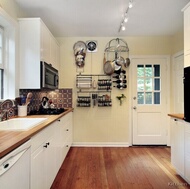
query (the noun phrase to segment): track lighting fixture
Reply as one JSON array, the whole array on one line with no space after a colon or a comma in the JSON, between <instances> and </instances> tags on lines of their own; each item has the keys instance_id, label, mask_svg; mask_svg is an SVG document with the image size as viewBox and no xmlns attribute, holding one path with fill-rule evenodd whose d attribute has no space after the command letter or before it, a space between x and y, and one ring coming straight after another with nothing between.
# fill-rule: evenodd
<instances>
[{"instance_id":1,"label":"track lighting fixture","mask_svg":"<svg viewBox=\"0 0 190 189\"><path fill-rule=\"evenodd\" d=\"M122 29L123 32L125 30L125 26L124 23L128 22L129 16L128 17L129 12L129 8L130 10L133 6L133 0L129 0L129 3L127 9L124 14L124 16L122 20L119 28L119 33Z\"/></svg>"},{"instance_id":2,"label":"track lighting fixture","mask_svg":"<svg viewBox=\"0 0 190 189\"><path fill-rule=\"evenodd\" d=\"M129 1L129 6L127 7L132 8L133 6L132 0Z\"/></svg>"},{"instance_id":3,"label":"track lighting fixture","mask_svg":"<svg viewBox=\"0 0 190 189\"><path fill-rule=\"evenodd\" d=\"M125 26L123 25L122 24L121 30L124 31L125 30Z\"/></svg>"}]
</instances>

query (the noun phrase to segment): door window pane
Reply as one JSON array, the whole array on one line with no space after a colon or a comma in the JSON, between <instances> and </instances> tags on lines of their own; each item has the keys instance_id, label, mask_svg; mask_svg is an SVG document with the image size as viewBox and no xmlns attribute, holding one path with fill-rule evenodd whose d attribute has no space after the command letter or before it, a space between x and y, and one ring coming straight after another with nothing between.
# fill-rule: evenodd
<instances>
[{"instance_id":1,"label":"door window pane","mask_svg":"<svg viewBox=\"0 0 190 189\"><path fill-rule=\"evenodd\" d=\"M160 77L160 65L154 65L154 76L156 77Z\"/></svg>"},{"instance_id":2,"label":"door window pane","mask_svg":"<svg viewBox=\"0 0 190 189\"><path fill-rule=\"evenodd\" d=\"M138 78L137 81L138 82L137 85L137 90L140 91L144 91L144 79Z\"/></svg>"},{"instance_id":3,"label":"door window pane","mask_svg":"<svg viewBox=\"0 0 190 189\"><path fill-rule=\"evenodd\" d=\"M145 83L145 90L148 91L152 91L152 87L153 89L152 84L152 78L146 78Z\"/></svg>"},{"instance_id":4,"label":"door window pane","mask_svg":"<svg viewBox=\"0 0 190 189\"><path fill-rule=\"evenodd\" d=\"M138 104L144 104L144 93L142 92L138 92L137 97L138 95Z\"/></svg>"},{"instance_id":5,"label":"door window pane","mask_svg":"<svg viewBox=\"0 0 190 189\"><path fill-rule=\"evenodd\" d=\"M160 104L160 92L155 92L154 95L154 104Z\"/></svg>"},{"instance_id":6,"label":"door window pane","mask_svg":"<svg viewBox=\"0 0 190 189\"><path fill-rule=\"evenodd\" d=\"M155 91L160 90L160 79L156 79L158 78L154 79L154 90L157 90Z\"/></svg>"},{"instance_id":7,"label":"door window pane","mask_svg":"<svg viewBox=\"0 0 190 189\"><path fill-rule=\"evenodd\" d=\"M150 92L146 92L145 95L145 104L152 104L152 93Z\"/></svg>"},{"instance_id":8,"label":"door window pane","mask_svg":"<svg viewBox=\"0 0 190 189\"><path fill-rule=\"evenodd\" d=\"M145 68L145 76L150 77L152 77L152 65L146 65Z\"/></svg>"},{"instance_id":9,"label":"door window pane","mask_svg":"<svg viewBox=\"0 0 190 189\"><path fill-rule=\"evenodd\" d=\"M139 77L143 77L144 75L144 65L138 65L137 68L137 76Z\"/></svg>"}]
</instances>

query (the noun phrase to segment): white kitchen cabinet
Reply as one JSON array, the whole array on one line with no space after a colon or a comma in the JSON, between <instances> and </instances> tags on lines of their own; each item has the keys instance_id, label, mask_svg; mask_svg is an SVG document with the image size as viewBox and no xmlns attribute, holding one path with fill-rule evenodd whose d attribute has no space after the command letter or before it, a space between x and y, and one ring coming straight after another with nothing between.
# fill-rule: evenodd
<instances>
[{"instance_id":1,"label":"white kitchen cabinet","mask_svg":"<svg viewBox=\"0 0 190 189\"><path fill-rule=\"evenodd\" d=\"M184 148L185 152L185 160L184 158L185 162L185 178L189 183L190 181L190 123L185 123L185 136L184 141L185 139L184 143L185 141L185 150Z\"/></svg>"},{"instance_id":2,"label":"white kitchen cabinet","mask_svg":"<svg viewBox=\"0 0 190 189\"><path fill-rule=\"evenodd\" d=\"M186 67L190 66L190 4L189 2L183 10L184 12L184 67Z\"/></svg>"},{"instance_id":3,"label":"white kitchen cabinet","mask_svg":"<svg viewBox=\"0 0 190 189\"><path fill-rule=\"evenodd\" d=\"M34 136L31 140L31 154L32 152L31 159L31 189L49 189L51 186L69 150L71 146L72 142L73 135L72 132L72 118L72 112L69 112L69 113L60 118Z\"/></svg>"},{"instance_id":4,"label":"white kitchen cabinet","mask_svg":"<svg viewBox=\"0 0 190 189\"><path fill-rule=\"evenodd\" d=\"M177 173L184 177L184 129L185 125L184 121L179 119L173 118L171 118L171 162L172 164L175 168Z\"/></svg>"},{"instance_id":5,"label":"white kitchen cabinet","mask_svg":"<svg viewBox=\"0 0 190 189\"><path fill-rule=\"evenodd\" d=\"M50 188L57 173L56 164L56 159L55 155L56 149L54 144L55 136L55 132L54 127L56 123L56 121L36 135L31 139L32 143L31 167L31 188L34 189L46 189Z\"/></svg>"},{"instance_id":6,"label":"white kitchen cabinet","mask_svg":"<svg viewBox=\"0 0 190 189\"><path fill-rule=\"evenodd\" d=\"M57 69L59 70L59 64L58 66L59 59L58 61L57 56L59 53L59 47L56 41L52 38L51 37L50 44L51 44L50 47L51 47L50 50L50 62L53 62L53 66Z\"/></svg>"},{"instance_id":7,"label":"white kitchen cabinet","mask_svg":"<svg viewBox=\"0 0 190 189\"><path fill-rule=\"evenodd\" d=\"M177 173L181 176L189 183L190 183L190 147L189 149L190 143L190 123L179 119L173 118L171 118L171 162L172 164L175 168Z\"/></svg>"},{"instance_id":8,"label":"white kitchen cabinet","mask_svg":"<svg viewBox=\"0 0 190 189\"><path fill-rule=\"evenodd\" d=\"M44 61L50 64L57 69L59 68L59 59L55 56L60 53L59 52L59 47L58 43L49 30L40 18L23 18L19 19L19 32L20 38L19 36L20 54L20 88L23 89L39 89L40 87L40 61Z\"/></svg>"},{"instance_id":9,"label":"white kitchen cabinet","mask_svg":"<svg viewBox=\"0 0 190 189\"><path fill-rule=\"evenodd\" d=\"M39 60L44 61L51 64L54 62L51 62L50 54L51 42L51 35L48 29L45 25L46 24L42 24L41 27L42 32L41 35L42 40L41 47L42 51L41 52L41 59Z\"/></svg>"},{"instance_id":10,"label":"white kitchen cabinet","mask_svg":"<svg viewBox=\"0 0 190 189\"><path fill-rule=\"evenodd\" d=\"M72 122L73 124L72 117L72 112L71 112L66 115L58 120L58 125L59 133L57 139L58 137L58 146L60 147L59 152L58 162L57 162L59 167L60 167L64 160L71 146L73 139L73 131L72 126L73 128Z\"/></svg>"}]
</instances>

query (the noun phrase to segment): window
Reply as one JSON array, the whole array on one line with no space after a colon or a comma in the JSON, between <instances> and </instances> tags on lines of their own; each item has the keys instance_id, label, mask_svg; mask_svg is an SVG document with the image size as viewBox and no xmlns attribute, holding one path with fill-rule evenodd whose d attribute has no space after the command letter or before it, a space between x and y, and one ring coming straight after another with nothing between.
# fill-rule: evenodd
<instances>
[{"instance_id":1,"label":"window","mask_svg":"<svg viewBox=\"0 0 190 189\"><path fill-rule=\"evenodd\" d=\"M0 8L0 99L15 99L15 98L19 93L19 67L16 54L18 54L18 43L17 45L18 37L18 22L7 14L4 10Z\"/></svg>"},{"instance_id":2,"label":"window","mask_svg":"<svg viewBox=\"0 0 190 189\"><path fill-rule=\"evenodd\" d=\"M149 64L145 65L138 65L137 68L137 90L138 104L160 104L161 85L160 70L160 65L154 65Z\"/></svg>"},{"instance_id":3,"label":"window","mask_svg":"<svg viewBox=\"0 0 190 189\"><path fill-rule=\"evenodd\" d=\"M0 99L3 99L3 86L4 72L4 62L3 58L4 46L4 32L2 27L0 25Z\"/></svg>"}]
</instances>

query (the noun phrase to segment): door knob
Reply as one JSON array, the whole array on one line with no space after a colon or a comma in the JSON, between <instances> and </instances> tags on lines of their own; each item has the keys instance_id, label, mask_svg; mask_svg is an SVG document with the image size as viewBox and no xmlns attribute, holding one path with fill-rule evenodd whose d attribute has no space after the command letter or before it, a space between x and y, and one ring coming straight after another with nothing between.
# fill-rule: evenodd
<instances>
[{"instance_id":1,"label":"door knob","mask_svg":"<svg viewBox=\"0 0 190 189\"><path fill-rule=\"evenodd\" d=\"M135 106L132 108L135 110L138 108Z\"/></svg>"}]
</instances>

